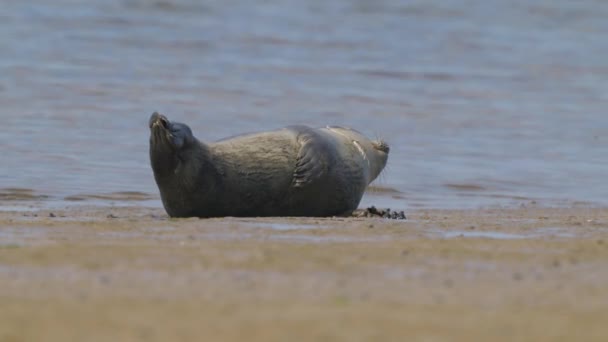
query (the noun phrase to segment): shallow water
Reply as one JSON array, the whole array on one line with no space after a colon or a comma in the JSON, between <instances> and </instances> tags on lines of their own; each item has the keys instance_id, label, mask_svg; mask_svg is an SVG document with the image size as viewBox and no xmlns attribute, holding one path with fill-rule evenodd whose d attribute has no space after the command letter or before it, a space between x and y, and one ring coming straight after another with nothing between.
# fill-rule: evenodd
<instances>
[{"instance_id":1,"label":"shallow water","mask_svg":"<svg viewBox=\"0 0 608 342\"><path fill-rule=\"evenodd\" d=\"M429 236L437 236L443 238L480 238L506 240L537 238L573 238L579 236L571 231L574 229L571 227L565 227L563 228L541 228L530 231L532 232L520 233L510 233L495 231L464 231L466 230L459 231L451 230L453 231L438 230L429 232Z\"/></svg>"},{"instance_id":2,"label":"shallow water","mask_svg":"<svg viewBox=\"0 0 608 342\"><path fill-rule=\"evenodd\" d=\"M173 119L188 123L199 138L209 141L236 134L302 123L315 126L346 125L386 140L391 144L391 159L376 191L365 197L362 204L394 208L467 208L517 205L533 201L546 205L607 205L608 103L608 3L597 1L441 1L263 1L198 2L193 0L31 1L4 0L0 9L0 106L2 159L0 173L0 207L22 207L14 202L30 202L50 206L86 202L161 206L148 161L148 116L160 110Z\"/></svg>"}]
</instances>

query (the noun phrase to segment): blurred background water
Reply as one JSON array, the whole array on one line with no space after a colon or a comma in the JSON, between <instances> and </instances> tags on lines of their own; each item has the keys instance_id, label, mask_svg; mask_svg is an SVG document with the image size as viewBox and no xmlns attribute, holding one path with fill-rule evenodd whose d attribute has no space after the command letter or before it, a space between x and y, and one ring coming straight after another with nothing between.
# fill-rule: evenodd
<instances>
[{"instance_id":1,"label":"blurred background water","mask_svg":"<svg viewBox=\"0 0 608 342\"><path fill-rule=\"evenodd\" d=\"M1 0L0 13L0 208L15 208L14 201L33 200L48 205L67 205L74 201L161 206L148 159L148 117L157 110L175 120L188 123L200 140L211 141L232 135L302 123L314 126L346 125L388 141L392 147L388 167L376 189L365 196L362 205L376 204L393 208L471 208L521 205L533 202L548 206L608 205L608 112L608 1L516 0L503 1L461 0L337 0L200 1L196 0Z\"/></svg>"}]
</instances>

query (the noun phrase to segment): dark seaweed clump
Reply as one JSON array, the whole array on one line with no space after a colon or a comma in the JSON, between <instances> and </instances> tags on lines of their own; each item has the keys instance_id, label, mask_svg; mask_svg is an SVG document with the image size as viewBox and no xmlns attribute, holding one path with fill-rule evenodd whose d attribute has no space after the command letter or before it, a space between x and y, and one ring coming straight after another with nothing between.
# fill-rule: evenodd
<instances>
[{"instance_id":1,"label":"dark seaweed clump","mask_svg":"<svg viewBox=\"0 0 608 342\"><path fill-rule=\"evenodd\" d=\"M401 220L405 220L406 218L404 211L394 211L388 208L386 209L378 209L374 206L372 206L362 210L358 210L353 213L353 216L358 217L379 217L383 218Z\"/></svg>"}]
</instances>

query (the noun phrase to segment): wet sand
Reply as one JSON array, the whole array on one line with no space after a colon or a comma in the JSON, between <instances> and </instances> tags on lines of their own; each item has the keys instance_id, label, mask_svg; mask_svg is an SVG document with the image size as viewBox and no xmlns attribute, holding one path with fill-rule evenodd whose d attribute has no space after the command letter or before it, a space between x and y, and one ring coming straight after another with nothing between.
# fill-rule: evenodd
<instances>
[{"instance_id":1,"label":"wet sand","mask_svg":"<svg viewBox=\"0 0 608 342\"><path fill-rule=\"evenodd\" d=\"M183 340L264 341L307 340L324 341L459 340L601 341L608 333L608 210L583 208L559 209L536 208L454 211L432 210L408 212L406 221L367 218L169 219L161 209L78 207L54 211L1 212L0 222L0 341L110 341L179 341Z\"/></svg>"}]
</instances>

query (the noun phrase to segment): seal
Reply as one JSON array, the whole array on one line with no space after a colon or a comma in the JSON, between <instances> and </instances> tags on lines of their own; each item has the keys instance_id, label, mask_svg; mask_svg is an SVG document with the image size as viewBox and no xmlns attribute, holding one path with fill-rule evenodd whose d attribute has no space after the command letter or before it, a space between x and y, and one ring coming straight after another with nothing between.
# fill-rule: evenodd
<instances>
[{"instance_id":1,"label":"seal","mask_svg":"<svg viewBox=\"0 0 608 342\"><path fill-rule=\"evenodd\" d=\"M154 112L149 119L150 137L150 162L165 210L172 217L275 216L348 216L357 208L366 188L381 172L387 163L389 147L384 141L372 141L354 129L330 126L316 129L305 126L289 126L278 130L242 135L207 144L198 140L186 124L169 121L165 115Z\"/></svg>"}]
</instances>

